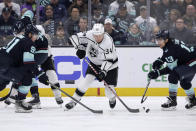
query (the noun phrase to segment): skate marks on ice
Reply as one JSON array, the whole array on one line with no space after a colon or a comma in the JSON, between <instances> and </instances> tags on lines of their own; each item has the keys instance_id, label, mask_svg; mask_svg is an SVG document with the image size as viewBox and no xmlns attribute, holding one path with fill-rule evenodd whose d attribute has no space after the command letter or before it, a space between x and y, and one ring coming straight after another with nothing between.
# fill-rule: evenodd
<instances>
[{"instance_id":1,"label":"skate marks on ice","mask_svg":"<svg viewBox=\"0 0 196 131\"><path fill-rule=\"evenodd\" d=\"M171 131L175 130L182 131L195 131L196 127L196 110L187 110L183 107L186 103L184 97L178 97L178 105L176 111L162 111L160 105L165 102L166 98L164 97L149 97L144 106L151 108L149 113L142 112L138 113L130 113L117 101L116 107L112 110L109 106L108 99L104 97L83 97L82 102L95 109L104 110L103 114L94 114L90 112L84 108L82 106L78 105L73 109L69 111L65 111L56 104L54 98L41 98L41 103L42 109L34 109L32 113L22 113L18 114L14 112L14 105L9 106L5 108L5 104L1 102L0 105L0 129L7 131L12 131L16 129L22 131L26 131L28 128L28 131L41 131L45 130L49 131L66 130L76 131L80 130L85 131L128 131L133 130L140 131L144 130L148 131ZM141 97L121 97L127 105L131 107L136 108L140 107L140 103ZM63 97L65 103L69 102L70 99Z\"/></svg>"}]
</instances>

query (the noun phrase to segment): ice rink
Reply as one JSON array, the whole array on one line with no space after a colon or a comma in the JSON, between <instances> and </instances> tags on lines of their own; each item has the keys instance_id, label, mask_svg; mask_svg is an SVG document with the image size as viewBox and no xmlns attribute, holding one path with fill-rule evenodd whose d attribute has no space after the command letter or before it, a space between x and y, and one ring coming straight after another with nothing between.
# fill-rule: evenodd
<instances>
[{"instance_id":1,"label":"ice rink","mask_svg":"<svg viewBox=\"0 0 196 131\"><path fill-rule=\"evenodd\" d=\"M142 112L138 113L131 113L127 111L121 103L117 99L117 104L115 109L111 110L109 106L107 98L103 97L84 97L81 102L87 105L91 108L96 109L103 110L103 114L94 114L82 107L83 106L78 105L72 110L66 111L62 108L58 107L53 98L41 97L42 109L37 109L33 110L33 113L14 113L14 105L9 106L5 109L5 104L1 102L0 105L0 131L196 131L196 110L187 110L183 107L186 104L185 97L178 97L178 106L176 111L162 111L160 107L161 104L166 101L166 97L150 97L145 101L144 106L147 106L151 109L149 113ZM140 103L141 97L121 97L122 99L129 107L134 108L142 107ZM64 103L70 102L68 97L64 97Z\"/></svg>"}]
</instances>

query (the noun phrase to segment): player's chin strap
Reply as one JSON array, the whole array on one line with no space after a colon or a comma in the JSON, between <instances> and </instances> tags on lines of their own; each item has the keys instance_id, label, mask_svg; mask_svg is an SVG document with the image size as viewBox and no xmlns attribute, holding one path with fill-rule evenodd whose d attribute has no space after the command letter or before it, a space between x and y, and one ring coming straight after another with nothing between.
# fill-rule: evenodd
<instances>
[{"instance_id":1,"label":"player's chin strap","mask_svg":"<svg viewBox=\"0 0 196 131\"><path fill-rule=\"evenodd\" d=\"M117 97L119 101L123 104L128 111L132 113L137 113L141 111L138 109L133 109L128 107L116 93L106 82L107 81L103 80L104 84L115 96L116 97ZM84 59L86 62L96 75L98 75L98 73L94 68L85 57Z\"/></svg>"}]
</instances>

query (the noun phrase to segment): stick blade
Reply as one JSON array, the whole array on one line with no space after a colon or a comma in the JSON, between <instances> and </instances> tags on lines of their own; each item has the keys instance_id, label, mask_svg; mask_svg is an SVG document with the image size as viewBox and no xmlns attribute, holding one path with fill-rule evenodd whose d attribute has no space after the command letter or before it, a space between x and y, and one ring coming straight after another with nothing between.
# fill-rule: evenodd
<instances>
[{"instance_id":1,"label":"stick blade","mask_svg":"<svg viewBox=\"0 0 196 131\"><path fill-rule=\"evenodd\" d=\"M138 109L133 109L129 108L128 111L132 113L139 113L141 111Z\"/></svg>"},{"instance_id":2,"label":"stick blade","mask_svg":"<svg viewBox=\"0 0 196 131\"><path fill-rule=\"evenodd\" d=\"M103 114L103 110L90 110L94 113L99 114Z\"/></svg>"}]
</instances>

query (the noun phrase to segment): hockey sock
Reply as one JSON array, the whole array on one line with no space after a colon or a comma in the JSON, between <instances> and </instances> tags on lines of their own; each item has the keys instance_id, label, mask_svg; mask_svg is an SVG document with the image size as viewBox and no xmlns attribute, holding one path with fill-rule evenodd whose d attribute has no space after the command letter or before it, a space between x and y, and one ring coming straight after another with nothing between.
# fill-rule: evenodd
<instances>
[{"instance_id":1,"label":"hockey sock","mask_svg":"<svg viewBox=\"0 0 196 131\"><path fill-rule=\"evenodd\" d=\"M62 97L61 96L61 92L53 86L51 86L51 88L55 97L56 98ZM60 88L60 84L58 83L56 83L55 86L58 86L56 87Z\"/></svg>"},{"instance_id":2,"label":"hockey sock","mask_svg":"<svg viewBox=\"0 0 196 131\"><path fill-rule=\"evenodd\" d=\"M59 83L57 83L55 84L54 85L60 88L60 84ZM57 89L55 87L51 86L52 91L53 89Z\"/></svg>"},{"instance_id":3,"label":"hockey sock","mask_svg":"<svg viewBox=\"0 0 196 131\"><path fill-rule=\"evenodd\" d=\"M76 90L73 96L75 99L80 100L82 96L84 96L85 93L80 91L81 90L77 89Z\"/></svg>"},{"instance_id":4,"label":"hockey sock","mask_svg":"<svg viewBox=\"0 0 196 131\"><path fill-rule=\"evenodd\" d=\"M108 99L112 99L116 97L115 96L112 92L108 87L105 87L105 94ZM114 85L109 85L110 88L115 92L116 92L114 88Z\"/></svg>"},{"instance_id":5,"label":"hockey sock","mask_svg":"<svg viewBox=\"0 0 196 131\"><path fill-rule=\"evenodd\" d=\"M18 89L18 93L19 99L20 101L22 97L23 98L25 99L30 89L30 86L19 86Z\"/></svg>"},{"instance_id":6,"label":"hockey sock","mask_svg":"<svg viewBox=\"0 0 196 131\"><path fill-rule=\"evenodd\" d=\"M35 94L39 94L38 90L38 86L34 86L30 88L30 91L32 95Z\"/></svg>"},{"instance_id":7,"label":"hockey sock","mask_svg":"<svg viewBox=\"0 0 196 131\"><path fill-rule=\"evenodd\" d=\"M171 96L177 96L178 85L176 84L169 83L169 96L173 97Z\"/></svg>"},{"instance_id":8,"label":"hockey sock","mask_svg":"<svg viewBox=\"0 0 196 131\"><path fill-rule=\"evenodd\" d=\"M195 95L194 88L191 87L190 89L186 90L185 91L185 92L188 97L193 97L191 96Z\"/></svg>"},{"instance_id":9,"label":"hockey sock","mask_svg":"<svg viewBox=\"0 0 196 131\"><path fill-rule=\"evenodd\" d=\"M18 97L17 98L18 100L22 100L26 99L27 94L24 94L20 92L18 92Z\"/></svg>"},{"instance_id":10,"label":"hockey sock","mask_svg":"<svg viewBox=\"0 0 196 131\"><path fill-rule=\"evenodd\" d=\"M30 90L31 94L39 94L38 89L38 84L36 79L34 78L33 77L31 86Z\"/></svg>"}]
</instances>

